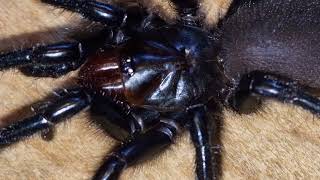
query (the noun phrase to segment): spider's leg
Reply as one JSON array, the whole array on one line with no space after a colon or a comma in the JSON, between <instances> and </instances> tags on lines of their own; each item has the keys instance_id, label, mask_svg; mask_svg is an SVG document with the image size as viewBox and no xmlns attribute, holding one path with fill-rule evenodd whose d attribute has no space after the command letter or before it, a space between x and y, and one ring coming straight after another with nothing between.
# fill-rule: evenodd
<instances>
[{"instance_id":1,"label":"spider's leg","mask_svg":"<svg viewBox=\"0 0 320 180\"><path fill-rule=\"evenodd\" d=\"M90 104L91 99L86 92L78 88L67 90L66 94L51 102L44 108L43 108L38 112L36 114L21 121L19 121L8 126L0 129L0 146L6 146L18 141L39 131L44 130L50 129L54 125L71 116L77 113Z\"/></svg>"},{"instance_id":2,"label":"spider's leg","mask_svg":"<svg viewBox=\"0 0 320 180\"><path fill-rule=\"evenodd\" d=\"M314 113L320 115L320 99L313 96L304 91L302 87L298 86L297 83L282 77L269 73L258 71L254 71L250 73L243 76L240 81L233 95L230 97L229 102L233 108L241 112L246 113L252 111L249 109L255 109L259 103L259 97L273 98L287 103L291 103L297 105Z\"/></svg>"},{"instance_id":3,"label":"spider's leg","mask_svg":"<svg viewBox=\"0 0 320 180\"><path fill-rule=\"evenodd\" d=\"M118 27L126 20L126 15L127 17L125 10L119 7L112 5L92 0L41 0L42 2L50 4L59 7L75 12L79 13L83 16L93 21L100 22L109 26Z\"/></svg>"},{"instance_id":4,"label":"spider's leg","mask_svg":"<svg viewBox=\"0 0 320 180\"><path fill-rule=\"evenodd\" d=\"M46 3L75 12L79 13L86 18L93 21L102 23L102 24L106 25L110 28L116 28L120 27L127 32L131 33L135 33L137 31L141 31L152 28L160 26L167 23L158 16L154 14L150 14L147 10L139 5L132 6L125 9L118 6L100 2L93 0L42 0L42 2Z\"/></svg>"},{"instance_id":5,"label":"spider's leg","mask_svg":"<svg viewBox=\"0 0 320 180\"><path fill-rule=\"evenodd\" d=\"M39 76L54 76L60 74L64 74L72 70L76 69L84 62L85 52L82 47L81 43L76 43L64 42L45 46L41 46L19 50L11 52L0 54L0 70L17 67L22 67L25 72L30 75Z\"/></svg>"},{"instance_id":6,"label":"spider's leg","mask_svg":"<svg viewBox=\"0 0 320 180\"><path fill-rule=\"evenodd\" d=\"M117 179L122 171L126 166L130 165L143 158L148 154L152 155L153 153L158 152L163 148L171 144L176 134L177 128L175 122L171 121L170 123L166 123L162 122L156 126L145 133L135 136L131 139L122 145L110 154L107 158L103 164L98 170L93 179L100 180L106 180Z\"/></svg>"},{"instance_id":7,"label":"spider's leg","mask_svg":"<svg viewBox=\"0 0 320 180\"><path fill-rule=\"evenodd\" d=\"M193 113L193 117L190 122L190 128L189 126L190 133L196 152L196 174L198 180L207 180L218 179L219 177L218 159L212 153L213 148L210 134L216 134L215 132L209 133L209 131L214 131L216 130L209 129L208 120L206 112L205 107L201 106L203 107L198 107L191 110Z\"/></svg>"},{"instance_id":8,"label":"spider's leg","mask_svg":"<svg viewBox=\"0 0 320 180\"><path fill-rule=\"evenodd\" d=\"M56 77L67 73L80 67L85 61L88 56L96 51L100 47L106 47L117 44L113 39L118 37L113 34L112 30L104 29L97 33L88 37L76 37L77 41L73 42L58 42L58 43L40 46L13 51L12 52L0 53L0 70L3 70L11 68L20 68L22 72L29 76L48 77Z\"/></svg>"},{"instance_id":9,"label":"spider's leg","mask_svg":"<svg viewBox=\"0 0 320 180\"><path fill-rule=\"evenodd\" d=\"M82 63L77 64L71 63L62 63L58 64L40 64L28 65L24 67L21 67L20 69L22 73L28 76L39 77L58 77L68 73L69 72L73 70L76 70L81 64Z\"/></svg>"}]
</instances>

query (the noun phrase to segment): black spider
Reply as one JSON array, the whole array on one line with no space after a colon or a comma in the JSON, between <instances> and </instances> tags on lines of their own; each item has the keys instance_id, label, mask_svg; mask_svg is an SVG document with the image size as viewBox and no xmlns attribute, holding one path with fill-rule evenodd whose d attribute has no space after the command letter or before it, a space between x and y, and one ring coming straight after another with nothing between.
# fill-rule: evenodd
<instances>
[{"instance_id":1,"label":"black spider","mask_svg":"<svg viewBox=\"0 0 320 180\"><path fill-rule=\"evenodd\" d=\"M124 143L113 151L97 171L94 179L116 179L125 167L134 163L148 153L153 153L170 144L180 129L188 127L196 150L196 171L198 179L217 179L219 175L219 157L212 155L212 139L216 139L219 121L218 116L208 120L208 112L219 115L222 106L229 107L241 113L251 112L257 108L262 97L272 98L300 106L316 114L320 114L320 100L306 93L305 86L318 88L320 84L317 72L319 72L320 2L316 0L255 0L239 0L234 1L227 15L214 30L201 29L201 18L197 16L198 4L197 0L172 0L181 18L174 24L168 24L156 15L149 13L139 6L134 6L124 9L111 5L91 0L41 0L43 2L72 11L77 12L89 19L105 25L102 31L89 38L81 38L76 42L66 42L5 53L0 55L0 68L5 69L17 67L28 75L45 77L62 75L81 67L78 78L78 86L60 91L55 99L45 103L37 109L35 115L0 129L0 145L6 146L34 133L48 129L64 119L77 113L89 105L93 113L106 118L100 121L107 132ZM283 76L287 76L300 82L302 86Z\"/></svg>"}]
</instances>

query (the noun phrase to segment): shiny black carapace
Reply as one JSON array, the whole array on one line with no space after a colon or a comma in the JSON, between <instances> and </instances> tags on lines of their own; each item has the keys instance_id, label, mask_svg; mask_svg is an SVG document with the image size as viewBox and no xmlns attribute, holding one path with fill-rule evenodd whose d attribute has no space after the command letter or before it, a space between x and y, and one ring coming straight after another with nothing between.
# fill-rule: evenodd
<instances>
[{"instance_id":1,"label":"shiny black carapace","mask_svg":"<svg viewBox=\"0 0 320 180\"><path fill-rule=\"evenodd\" d=\"M196 152L196 173L199 180L219 179L219 151L214 144L218 142L219 116L223 107L231 108L241 113L248 113L258 108L261 98L271 98L300 106L318 115L320 111L320 100L306 92L306 87L319 88L320 58L320 0L235 0L225 18L214 29L202 28L202 19L198 14L198 2L194 0L172 0L180 17L174 24L167 23L158 16L147 11L137 3L127 7L120 7L92 0L41 0L45 3L79 13L86 18L104 26L100 31L89 37L81 37L75 42L65 42L4 53L0 54L0 66L2 70L15 67L21 69L26 75L45 77L57 77L79 68L77 86L55 92L56 97L35 109L35 115L0 129L0 144L5 147L37 132L50 129L57 123L89 106L94 117L100 117L98 122L108 133L122 142L113 152L108 154L106 159L96 173L93 179L117 179L122 170L145 156L154 154L172 143L177 134L184 128L189 128Z\"/></svg>"}]
</instances>

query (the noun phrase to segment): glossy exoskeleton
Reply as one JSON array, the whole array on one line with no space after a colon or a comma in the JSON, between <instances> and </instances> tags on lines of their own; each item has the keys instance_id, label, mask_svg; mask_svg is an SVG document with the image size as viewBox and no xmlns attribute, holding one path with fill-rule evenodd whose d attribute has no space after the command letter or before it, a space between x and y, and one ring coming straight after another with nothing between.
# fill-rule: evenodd
<instances>
[{"instance_id":1,"label":"glossy exoskeleton","mask_svg":"<svg viewBox=\"0 0 320 180\"><path fill-rule=\"evenodd\" d=\"M81 67L78 76L78 86L57 92L57 97L36 109L35 115L0 129L0 145L7 146L39 131L49 129L57 123L91 105L92 113L99 115L102 126L110 135L124 142L110 154L97 171L93 179L116 179L125 167L134 163L148 154L152 154L171 144L177 133L184 128L189 128L196 152L196 173L198 179L219 179L219 158L212 145L217 138L219 122L218 115L209 120L208 113L219 114L222 106L230 107L241 113L249 113L257 108L261 97L272 98L300 106L316 114L320 114L320 100L306 92L305 86L319 88L319 78L312 73L301 75L300 69L319 71L320 9L320 3L314 0L301 1L273 0L234 0L229 12L216 28L210 29L202 28L201 18L198 14L198 2L194 0L183 1L172 0L180 17L175 24L170 24L139 6L135 6L124 9L97 1L71 0L41 0L46 3L82 14L86 18L106 26L98 33L88 38L81 38L76 42L65 42L0 54L0 67L4 69L19 67L26 75L46 77L56 77ZM298 66L304 61L312 61L313 65ZM290 71L291 67L301 67L294 71Z\"/></svg>"}]
</instances>

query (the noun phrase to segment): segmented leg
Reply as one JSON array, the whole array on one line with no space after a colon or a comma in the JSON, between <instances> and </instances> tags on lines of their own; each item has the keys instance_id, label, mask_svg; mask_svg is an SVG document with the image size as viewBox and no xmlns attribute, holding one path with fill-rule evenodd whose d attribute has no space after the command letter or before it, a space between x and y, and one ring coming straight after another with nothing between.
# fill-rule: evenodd
<instances>
[{"instance_id":1,"label":"segmented leg","mask_svg":"<svg viewBox=\"0 0 320 180\"><path fill-rule=\"evenodd\" d=\"M45 63L57 63L55 64L67 62L71 60L76 60L81 57L82 53L81 45L77 43L71 43L63 42L59 43L45 46L40 46L32 48L25 49L1 54L0 57L0 68L3 69L14 67L17 67L34 63L44 64Z\"/></svg>"},{"instance_id":2,"label":"segmented leg","mask_svg":"<svg viewBox=\"0 0 320 180\"><path fill-rule=\"evenodd\" d=\"M105 24L109 26L118 27L124 22L127 16L125 10L116 6L96 1L90 0L41 0L42 2L50 4L59 7L75 12L79 13L90 20L98 22Z\"/></svg>"},{"instance_id":3,"label":"segmented leg","mask_svg":"<svg viewBox=\"0 0 320 180\"><path fill-rule=\"evenodd\" d=\"M74 63L70 62L72 63L51 64L40 64L30 65L23 67L20 68L21 72L26 75L28 76L39 77L58 77L78 68L81 64L82 63Z\"/></svg>"},{"instance_id":4,"label":"segmented leg","mask_svg":"<svg viewBox=\"0 0 320 180\"><path fill-rule=\"evenodd\" d=\"M233 108L241 112L251 112L251 109L256 109L258 105L259 101L259 97L273 98L286 103L291 103L297 105L314 113L320 115L320 100L304 91L302 87L298 86L297 83L279 76L270 73L266 73L258 71L254 71L243 76L238 85L235 92L229 101Z\"/></svg>"},{"instance_id":5,"label":"segmented leg","mask_svg":"<svg viewBox=\"0 0 320 180\"><path fill-rule=\"evenodd\" d=\"M176 135L177 127L174 122L170 123L171 124L161 122L156 126L145 133L144 134L140 134L134 137L128 141L111 153L103 164L99 169L94 177L95 180L109 180L118 179L121 172L125 167L134 163L138 160L145 157L148 154L153 154L159 151L165 147L171 144L173 139Z\"/></svg>"},{"instance_id":6,"label":"segmented leg","mask_svg":"<svg viewBox=\"0 0 320 180\"><path fill-rule=\"evenodd\" d=\"M46 103L46 107L40 109L36 114L21 121L19 121L6 127L0 129L0 146L4 146L9 145L31 135L39 131L49 129L56 124L69 117L77 113L89 105L91 100L87 93L82 90L78 89L69 89L66 94L61 97L59 97L51 102Z\"/></svg>"},{"instance_id":7,"label":"segmented leg","mask_svg":"<svg viewBox=\"0 0 320 180\"><path fill-rule=\"evenodd\" d=\"M217 160L213 157L212 152L213 147L211 143L212 139L210 138L209 131L214 131L214 129L207 129L209 128L208 124L209 124L205 108L203 105L202 107L198 107L191 110L192 112L193 117L190 122L190 133L196 152L196 175L198 180L208 180L217 179L219 178L217 164L218 166L218 164Z\"/></svg>"},{"instance_id":8,"label":"segmented leg","mask_svg":"<svg viewBox=\"0 0 320 180\"><path fill-rule=\"evenodd\" d=\"M46 3L62 8L75 12L79 13L86 18L93 21L99 22L105 25L109 28L117 28L121 27L121 31L115 33L124 33L127 35L132 35L137 32L146 30L166 24L166 22L156 15L150 13L144 8L137 4L135 6L129 7L126 9L113 5L92 0L42 0L42 2ZM117 35L118 38L122 35ZM114 40L117 42L119 40Z\"/></svg>"},{"instance_id":9,"label":"segmented leg","mask_svg":"<svg viewBox=\"0 0 320 180\"><path fill-rule=\"evenodd\" d=\"M11 68L20 68L22 72L29 76L44 77L57 77L65 74L71 71L79 68L85 61L88 56L93 53L96 52L99 47L103 48L107 48L110 46L115 45L114 38L112 30L104 29L94 35L87 37L77 37L79 41L77 42L61 42L53 44L42 46L36 46L34 47L0 54L0 70L5 70Z\"/></svg>"},{"instance_id":10,"label":"segmented leg","mask_svg":"<svg viewBox=\"0 0 320 180\"><path fill-rule=\"evenodd\" d=\"M20 67L27 75L40 76L56 76L61 75L73 70L77 69L84 61L85 52L80 43L72 43L65 42L44 46L40 46L11 52L0 54L0 69L4 70L9 68Z\"/></svg>"}]
</instances>

